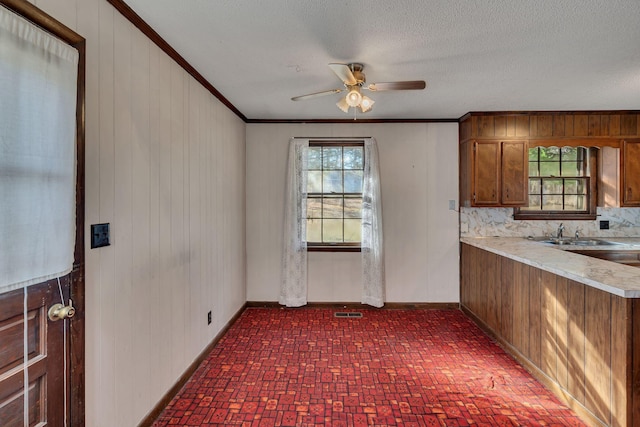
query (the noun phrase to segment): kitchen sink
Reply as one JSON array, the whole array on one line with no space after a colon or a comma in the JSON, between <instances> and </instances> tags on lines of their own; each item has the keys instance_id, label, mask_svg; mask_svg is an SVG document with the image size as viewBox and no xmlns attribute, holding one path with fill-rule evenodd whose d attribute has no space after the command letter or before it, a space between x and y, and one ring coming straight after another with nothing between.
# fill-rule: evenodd
<instances>
[{"instance_id":1,"label":"kitchen sink","mask_svg":"<svg viewBox=\"0 0 640 427\"><path fill-rule=\"evenodd\" d=\"M530 240L548 244L561 245L589 246L598 246L615 245L619 243L595 238L564 238L542 237L532 237L530 236L526 239Z\"/></svg>"}]
</instances>

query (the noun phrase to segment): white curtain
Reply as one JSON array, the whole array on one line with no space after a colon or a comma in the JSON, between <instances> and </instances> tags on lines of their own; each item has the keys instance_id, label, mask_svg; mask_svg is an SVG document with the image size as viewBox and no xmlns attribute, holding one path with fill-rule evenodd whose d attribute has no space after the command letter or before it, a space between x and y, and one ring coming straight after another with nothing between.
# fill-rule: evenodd
<instances>
[{"instance_id":1,"label":"white curtain","mask_svg":"<svg viewBox=\"0 0 640 427\"><path fill-rule=\"evenodd\" d=\"M385 299L385 281L381 197L380 186L379 163L377 145L375 139L371 138L365 140L365 153L362 212L362 228L361 247L363 280L362 303L378 307L383 307Z\"/></svg>"},{"instance_id":2,"label":"white curtain","mask_svg":"<svg viewBox=\"0 0 640 427\"><path fill-rule=\"evenodd\" d=\"M291 139L289 148L285 202L284 234L283 275L279 303L289 307L298 307L307 304L307 250L306 227L307 205L307 149L309 145L309 139Z\"/></svg>"},{"instance_id":3,"label":"white curtain","mask_svg":"<svg viewBox=\"0 0 640 427\"><path fill-rule=\"evenodd\" d=\"M0 8L0 293L37 283L70 273L73 263L75 232L75 179L76 163L75 142L78 51L4 8Z\"/></svg>"}]
</instances>

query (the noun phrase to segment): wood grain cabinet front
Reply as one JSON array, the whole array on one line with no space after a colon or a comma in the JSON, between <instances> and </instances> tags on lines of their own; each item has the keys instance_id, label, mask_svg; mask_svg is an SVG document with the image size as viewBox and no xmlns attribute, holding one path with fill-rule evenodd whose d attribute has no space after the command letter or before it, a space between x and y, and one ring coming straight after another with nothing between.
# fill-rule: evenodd
<instances>
[{"instance_id":1,"label":"wood grain cabinet front","mask_svg":"<svg viewBox=\"0 0 640 427\"><path fill-rule=\"evenodd\" d=\"M623 207L640 207L640 139L631 139L622 141L621 158L621 199Z\"/></svg>"},{"instance_id":2,"label":"wood grain cabinet front","mask_svg":"<svg viewBox=\"0 0 640 427\"><path fill-rule=\"evenodd\" d=\"M528 165L527 160L528 144L526 140L513 141L487 140L473 140L462 144L460 162L462 182L461 189L461 199L464 206L485 207L505 207L526 206L528 202L527 184L528 180Z\"/></svg>"}]
</instances>

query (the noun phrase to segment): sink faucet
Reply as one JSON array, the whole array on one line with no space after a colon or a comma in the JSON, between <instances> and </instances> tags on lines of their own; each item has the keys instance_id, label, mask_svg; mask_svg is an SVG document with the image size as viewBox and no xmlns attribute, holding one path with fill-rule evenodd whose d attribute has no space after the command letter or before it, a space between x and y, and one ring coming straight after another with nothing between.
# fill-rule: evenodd
<instances>
[{"instance_id":1,"label":"sink faucet","mask_svg":"<svg viewBox=\"0 0 640 427\"><path fill-rule=\"evenodd\" d=\"M564 226L561 222L557 230L556 237L559 239L563 237L563 234Z\"/></svg>"}]
</instances>

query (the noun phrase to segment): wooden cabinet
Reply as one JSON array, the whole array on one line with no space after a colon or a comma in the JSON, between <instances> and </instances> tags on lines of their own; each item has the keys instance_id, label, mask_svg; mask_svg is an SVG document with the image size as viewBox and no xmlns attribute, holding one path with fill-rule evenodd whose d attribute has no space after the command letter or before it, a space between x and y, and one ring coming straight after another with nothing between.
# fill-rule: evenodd
<instances>
[{"instance_id":1,"label":"wooden cabinet","mask_svg":"<svg viewBox=\"0 0 640 427\"><path fill-rule=\"evenodd\" d=\"M528 202L527 184L528 180L528 165L527 161L528 143L524 140L508 140L504 141L496 140L473 140L462 143L461 148L460 162L461 178L461 193L460 198L463 206L488 207L501 207L527 206Z\"/></svg>"},{"instance_id":2,"label":"wooden cabinet","mask_svg":"<svg viewBox=\"0 0 640 427\"><path fill-rule=\"evenodd\" d=\"M621 154L621 205L624 207L640 207L640 139L631 139L622 141Z\"/></svg>"},{"instance_id":3,"label":"wooden cabinet","mask_svg":"<svg viewBox=\"0 0 640 427\"><path fill-rule=\"evenodd\" d=\"M623 298L552 273L464 243L461 246L461 279L460 288L461 308L494 337L521 363L552 391L591 425L624 426L640 426L640 319L640 299Z\"/></svg>"}]
</instances>

